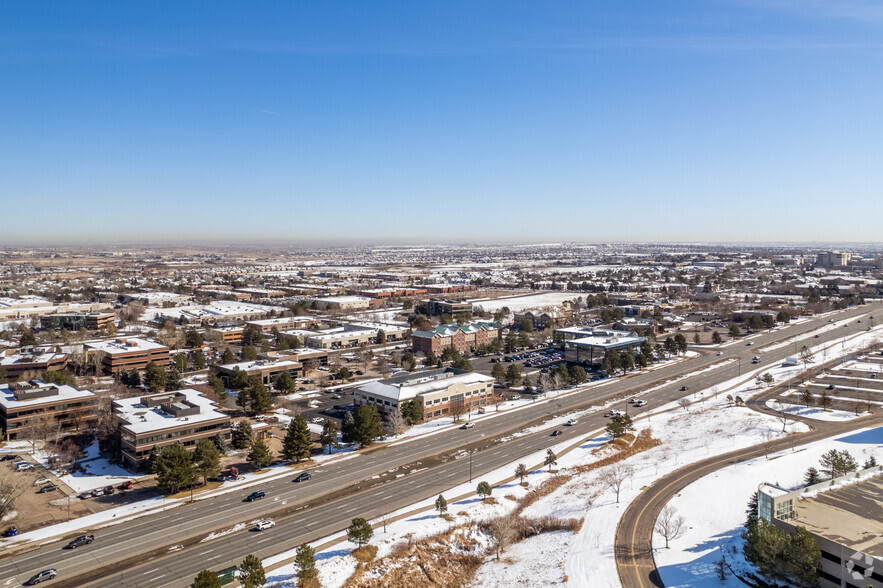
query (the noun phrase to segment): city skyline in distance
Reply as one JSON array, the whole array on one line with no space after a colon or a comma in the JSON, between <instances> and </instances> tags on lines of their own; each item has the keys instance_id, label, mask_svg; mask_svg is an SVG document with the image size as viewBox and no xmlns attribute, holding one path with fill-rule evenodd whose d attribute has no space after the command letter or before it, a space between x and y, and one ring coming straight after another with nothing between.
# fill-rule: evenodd
<instances>
[{"instance_id":1,"label":"city skyline in distance","mask_svg":"<svg viewBox=\"0 0 883 588\"><path fill-rule=\"evenodd\" d=\"M370 5L298 5L217 3L211 10L169 2L134 8L93 1L73 7L19 4L0 7L1 57L8 83L0 98L6 140L0 142L4 245L56 245L196 243L475 243L531 241L765 243L879 243L883 176L879 163L883 122L875 98L883 90L880 35L883 19L872 3L855 0L831 6L785 1L720 0L664 6L651 2L564 3L555 12L528 2L415 6L392 2Z\"/></svg>"}]
</instances>

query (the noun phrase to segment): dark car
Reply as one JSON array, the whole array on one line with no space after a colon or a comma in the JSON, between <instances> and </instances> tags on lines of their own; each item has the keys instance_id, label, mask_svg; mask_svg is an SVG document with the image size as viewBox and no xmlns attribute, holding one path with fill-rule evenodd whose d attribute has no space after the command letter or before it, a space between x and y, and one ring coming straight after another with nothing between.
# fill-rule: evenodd
<instances>
[{"instance_id":1,"label":"dark car","mask_svg":"<svg viewBox=\"0 0 883 588\"><path fill-rule=\"evenodd\" d=\"M688 391L688 386L682 386L680 389L680 391Z\"/></svg>"},{"instance_id":2,"label":"dark car","mask_svg":"<svg viewBox=\"0 0 883 588\"><path fill-rule=\"evenodd\" d=\"M831 384L829 386L828 384L827 390L833 390L835 389L835 385Z\"/></svg>"},{"instance_id":3,"label":"dark car","mask_svg":"<svg viewBox=\"0 0 883 588\"><path fill-rule=\"evenodd\" d=\"M300 482L305 481L311 479L311 474L308 472L304 472L300 474L292 481L296 482Z\"/></svg>"},{"instance_id":4,"label":"dark car","mask_svg":"<svg viewBox=\"0 0 883 588\"><path fill-rule=\"evenodd\" d=\"M38 493L44 493L57 490L59 487L55 485L50 484L42 487L38 490Z\"/></svg>"},{"instance_id":5,"label":"dark car","mask_svg":"<svg viewBox=\"0 0 883 588\"><path fill-rule=\"evenodd\" d=\"M255 491L246 497L245 501L250 502L261 499L265 497L265 492L263 491Z\"/></svg>"},{"instance_id":6,"label":"dark car","mask_svg":"<svg viewBox=\"0 0 883 588\"><path fill-rule=\"evenodd\" d=\"M132 479L121 484L119 487L122 490L132 489L134 486L134 481L133 483Z\"/></svg>"},{"instance_id":7,"label":"dark car","mask_svg":"<svg viewBox=\"0 0 883 588\"><path fill-rule=\"evenodd\" d=\"M94 541L94 535L84 535L78 537L74 539L68 544L68 548L73 549L82 546L90 544Z\"/></svg>"},{"instance_id":8,"label":"dark car","mask_svg":"<svg viewBox=\"0 0 883 588\"><path fill-rule=\"evenodd\" d=\"M558 436L564 433L562 432L564 431L557 429L555 429L551 434L551 436Z\"/></svg>"},{"instance_id":9,"label":"dark car","mask_svg":"<svg viewBox=\"0 0 883 588\"><path fill-rule=\"evenodd\" d=\"M43 581L55 578L57 574L57 570L51 568L42 571L37 574L31 578L28 582L29 585L34 585L43 582Z\"/></svg>"},{"instance_id":10,"label":"dark car","mask_svg":"<svg viewBox=\"0 0 883 588\"><path fill-rule=\"evenodd\" d=\"M7 454L0 457L0 461L5 461L18 460L20 456L12 454L11 454Z\"/></svg>"},{"instance_id":11,"label":"dark car","mask_svg":"<svg viewBox=\"0 0 883 588\"><path fill-rule=\"evenodd\" d=\"M5 536L10 537L14 536L18 534L18 530L16 526L9 526L4 533Z\"/></svg>"}]
</instances>

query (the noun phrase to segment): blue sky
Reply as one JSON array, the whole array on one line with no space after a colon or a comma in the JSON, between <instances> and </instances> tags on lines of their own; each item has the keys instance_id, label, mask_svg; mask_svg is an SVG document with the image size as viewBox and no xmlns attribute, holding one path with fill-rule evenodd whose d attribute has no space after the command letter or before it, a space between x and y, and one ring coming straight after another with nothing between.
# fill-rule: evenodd
<instances>
[{"instance_id":1,"label":"blue sky","mask_svg":"<svg viewBox=\"0 0 883 588\"><path fill-rule=\"evenodd\" d=\"M393 242L484 241L883 241L883 4L860 0L537 1L461 2L20 2L0 3L0 213L4 218L0 243L69 243L189 241Z\"/></svg>"}]
</instances>

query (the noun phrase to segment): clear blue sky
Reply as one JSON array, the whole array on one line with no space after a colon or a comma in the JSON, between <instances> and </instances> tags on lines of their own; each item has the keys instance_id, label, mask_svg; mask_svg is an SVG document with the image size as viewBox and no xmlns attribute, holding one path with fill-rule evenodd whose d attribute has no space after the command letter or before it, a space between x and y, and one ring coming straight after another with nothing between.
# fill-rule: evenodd
<instances>
[{"instance_id":1,"label":"clear blue sky","mask_svg":"<svg viewBox=\"0 0 883 588\"><path fill-rule=\"evenodd\" d=\"M521 1L105 2L19 1L0 3L0 243L189 240L359 240L377 242L528 240L630 241L637 240L883 241L883 4L871 0Z\"/></svg>"}]
</instances>

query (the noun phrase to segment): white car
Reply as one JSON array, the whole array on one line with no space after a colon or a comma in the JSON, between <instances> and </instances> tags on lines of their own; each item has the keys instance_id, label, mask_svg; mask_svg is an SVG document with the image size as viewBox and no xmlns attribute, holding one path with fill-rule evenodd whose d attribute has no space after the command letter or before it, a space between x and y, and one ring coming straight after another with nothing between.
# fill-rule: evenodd
<instances>
[{"instance_id":1,"label":"white car","mask_svg":"<svg viewBox=\"0 0 883 588\"><path fill-rule=\"evenodd\" d=\"M44 477L37 479L34 483L34 485L40 485L49 483L52 481L48 478Z\"/></svg>"},{"instance_id":2,"label":"white car","mask_svg":"<svg viewBox=\"0 0 883 588\"><path fill-rule=\"evenodd\" d=\"M311 422L315 424L320 424L324 423L325 419L321 417L316 417L312 419L311 418Z\"/></svg>"},{"instance_id":3,"label":"white car","mask_svg":"<svg viewBox=\"0 0 883 588\"><path fill-rule=\"evenodd\" d=\"M256 525L256 530L260 531L275 527L275 522L271 520L260 520Z\"/></svg>"},{"instance_id":4,"label":"white car","mask_svg":"<svg viewBox=\"0 0 883 588\"><path fill-rule=\"evenodd\" d=\"M21 471L28 470L33 468L33 465L29 463L25 462L20 462L16 464L16 469L17 471Z\"/></svg>"},{"instance_id":5,"label":"white car","mask_svg":"<svg viewBox=\"0 0 883 588\"><path fill-rule=\"evenodd\" d=\"M724 352L723 351L719 351L718 353L717 351L717 356L723 356L724 354Z\"/></svg>"},{"instance_id":6,"label":"white car","mask_svg":"<svg viewBox=\"0 0 883 588\"><path fill-rule=\"evenodd\" d=\"M646 405L647 403L647 401L643 400L636 400L633 402L633 406L637 407L641 407Z\"/></svg>"},{"instance_id":7,"label":"white car","mask_svg":"<svg viewBox=\"0 0 883 588\"><path fill-rule=\"evenodd\" d=\"M567 426L573 426L577 424L579 422L575 419L569 419L566 423Z\"/></svg>"}]
</instances>

